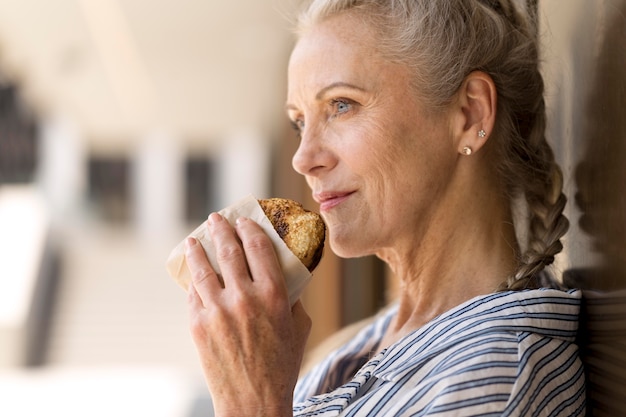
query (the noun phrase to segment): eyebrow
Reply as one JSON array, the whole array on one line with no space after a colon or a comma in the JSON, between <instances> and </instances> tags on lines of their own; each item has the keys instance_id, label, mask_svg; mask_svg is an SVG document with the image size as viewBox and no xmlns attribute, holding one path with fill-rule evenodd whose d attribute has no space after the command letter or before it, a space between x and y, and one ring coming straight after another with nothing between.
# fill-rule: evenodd
<instances>
[{"instance_id":1,"label":"eyebrow","mask_svg":"<svg viewBox=\"0 0 626 417\"><path fill-rule=\"evenodd\" d=\"M347 88L357 90L361 92L365 92L364 88L345 82L334 82L324 87L316 94L315 99L319 101L329 91L336 88ZM286 110L298 110L294 105L288 103L284 106Z\"/></svg>"},{"instance_id":2,"label":"eyebrow","mask_svg":"<svg viewBox=\"0 0 626 417\"><path fill-rule=\"evenodd\" d=\"M321 89L316 95L316 99L319 100L329 91L336 88L345 88L354 89L362 92L366 91L364 89L355 85L349 83L343 82L335 82Z\"/></svg>"}]
</instances>

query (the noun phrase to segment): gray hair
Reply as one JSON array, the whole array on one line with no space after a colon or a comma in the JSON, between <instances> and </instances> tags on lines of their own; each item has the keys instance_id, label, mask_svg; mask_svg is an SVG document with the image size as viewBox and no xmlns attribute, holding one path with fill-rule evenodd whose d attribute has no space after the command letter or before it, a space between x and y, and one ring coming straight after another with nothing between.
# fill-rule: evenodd
<instances>
[{"instance_id":1,"label":"gray hair","mask_svg":"<svg viewBox=\"0 0 626 417\"><path fill-rule=\"evenodd\" d=\"M569 224L563 213L566 199L562 191L563 178L545 136L546 118L543 80L539 70L536 19L536 2L529 1L529 6L522 8L508 0L313 0L299 18L297 31L302 32L312 25L334 15L347 11L357 13L375 30L381 41L377 49L385 58L405 64L414 69L416 92L423 103L433 109L442 108L449 104L468 74L475 70L483 71L492 77L498 93L496 123L490 139L501 180L508 195L514 212L519 211L521 201L526 214L515 222L521 251L518 255L518 268L500 288L516 290L537 286L545 267L553 262L555 255L562 250L561 238L567 230Z\"/></svg>"}]
</instances>

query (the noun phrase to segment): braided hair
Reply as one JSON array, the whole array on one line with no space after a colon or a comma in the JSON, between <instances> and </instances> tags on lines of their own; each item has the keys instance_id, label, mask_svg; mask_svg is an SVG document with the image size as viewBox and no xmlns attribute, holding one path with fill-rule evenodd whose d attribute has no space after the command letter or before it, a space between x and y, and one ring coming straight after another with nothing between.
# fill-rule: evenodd
<instances>
[{"instance_id":1,"label":"braided hair","mask_svg":"<svg viewBox=\"0 0 626 417\"><path fill-rule=\"evenodd\" d=\"M539 58L536 21L537 0L518 1L509 0L313 0L299 18L297 32L302 32L312 25L326 18L349 10L360 14L376 32L380 41L377 52L389 60L403 63L413 69L415 92L424 105L433 109L444 108L450 104L467 75L476 70L485 71L493 80L498 94L495 126L489 141L502 185L511 203L519 247L516 270L502 283L500 290L517 290L539 286L539 281L546 273L545 269L562 249L561 239L570 225L563 214L566 198L562 191L563 176L545 136L546 120L543 79L539 70Z\"/></svg>"}]
</instances>

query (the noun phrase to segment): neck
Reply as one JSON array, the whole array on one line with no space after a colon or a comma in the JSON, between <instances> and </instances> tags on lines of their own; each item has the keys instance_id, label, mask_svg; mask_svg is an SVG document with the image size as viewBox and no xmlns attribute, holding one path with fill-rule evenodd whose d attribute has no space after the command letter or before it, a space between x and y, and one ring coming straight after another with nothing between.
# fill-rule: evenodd
<instances>
[{"instance_id":1,"label":"neck","mask_svg":"<svg viewBox=\"0 0 626 417\"><path fill-rule=\"evenodd\" d=\"M420 233L415 233L410 239L378 254L390 267L399 283L399 311L381 347L386 346L413 330L420 327L438 315L476 296L494 292L502 281L513 271L516 263L517 243L508 203L496 187L491 182L488 175L472 181L468 175L459 175L463 180L453 180L450 189L446 192L438 209L433 212L427 227Z\"/></svg>"}]
</instances>

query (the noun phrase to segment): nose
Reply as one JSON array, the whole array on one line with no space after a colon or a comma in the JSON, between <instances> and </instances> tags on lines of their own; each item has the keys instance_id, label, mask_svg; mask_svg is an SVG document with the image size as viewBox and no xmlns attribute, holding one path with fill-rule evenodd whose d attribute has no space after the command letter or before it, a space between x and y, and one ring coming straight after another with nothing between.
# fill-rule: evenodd
<instances>
[{"instance_id":1,"label":"nose","mask_svg":"<svg viewBox=\"0 0 626 417\"><path fill-rule=\"evenodd\" d=\"M322 136L320 132L316 132L312 129L307 127L302 132L300 143L292 159L292 165L295 171L305 176L315 176L332 167L335 159L331 150L324 144Z\"/></svg>"}]
</instances>

